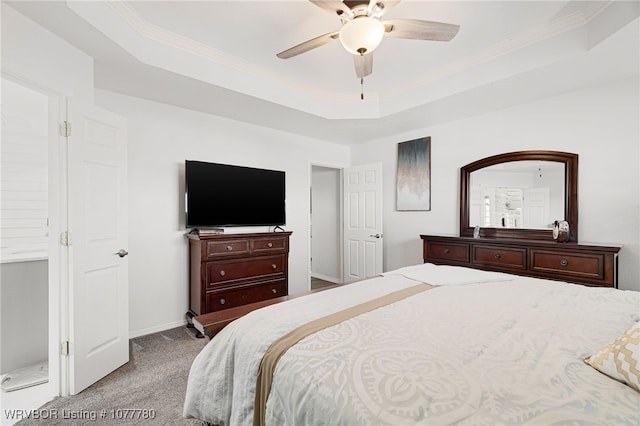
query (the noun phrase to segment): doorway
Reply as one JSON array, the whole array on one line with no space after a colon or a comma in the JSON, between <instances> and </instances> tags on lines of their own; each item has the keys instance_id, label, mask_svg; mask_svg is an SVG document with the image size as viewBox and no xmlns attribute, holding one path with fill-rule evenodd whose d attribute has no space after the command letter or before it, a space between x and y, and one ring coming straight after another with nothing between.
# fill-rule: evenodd
<instances>
[{"instance_id":1,"label":"doorway","mask_svg":"<svg viewBox=\"0 0 640 426\"><path fill-rule=\"evenodd\" d=\"M0 313L2 326L0 332L0 370L2 407L31 409L40 406L58 394L59 357L51 348L58 336L57 332L52 335L50 330L58 330L56 300L50 296L56 292L57 250L51 240L56 231L58 196L51 188L56 179L51 177L57 174L57 137L53 137L58 119L58 98L38 89L2 76L2 144L0 148L2 159L1 192L2 242L0 270L1 281L0 294ZM11 419L3 418L3 424L12 424Z\"/></svg>"},{"instance_id":2,"label":"doorway","mask_svg":"<svg viewBox=\"0 0 640 426\"><path fill-rule=\"evenodd\" d=\"M343 231L344 235L344 265L343 282L352 282L376 276L383 272L383 208L382 197L383 193L382 162L374 163L348 167L343 169L344 217Z\"/></svg>"},{"instance_id":3,"label":"doorway","mask_svg":"<svg viewBox=\"0 0 640 426\"><path fill-rule=\"evenodd\" d=\"M328 166L311 165L310 212L310 227L309 231L310 239L310 288L314 289L342 282L342 199L341 195L342 179L341 169Z\"/></svg>"}]
</instances>

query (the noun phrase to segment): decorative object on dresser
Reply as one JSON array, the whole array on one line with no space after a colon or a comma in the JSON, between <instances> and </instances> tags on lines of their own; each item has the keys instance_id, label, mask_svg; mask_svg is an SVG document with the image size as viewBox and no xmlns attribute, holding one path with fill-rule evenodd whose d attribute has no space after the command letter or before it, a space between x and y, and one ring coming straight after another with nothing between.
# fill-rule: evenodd
<instances>
[{"instance_id":1,"label":"decorative object on dresser","mask_svg":"<svg viewBox=\"0 0 640 426\"><path fill-rule=\"evenodd\" d=\"M188 233L190 259L189 310L186 314L189 328L193 326L192 317L282 296L288 295L288 266L289 238L292 232L268 232L266 233L247 233L208 235Z\"/></svg>"},{"instance_id":2,"label":"decorative object on dresser","mask_svg":"<svg viewBox=\"0 0 640 426\"><path fill-rule=\"evenodd\" d=\"M570 234L569 225L567 221L562 220L560 221L556 220L553 224L553 238L558 242L568 242L570 238Z\"/></svg>"},{"instance_id":3,"label":"decorative object on dresser","mask_svg":"<svg viewBox=\"0 0 640 426\"><path fill-rule=\"evenodd\" d=\"M592 286L617 287L617 257L620 247L614 245L578 244L578 155L566 152L548 151L521 151L497 155L476 161L461 168L460 193L460 237L422 235L424 262L461 266L578 283ZM497 197L498 192L520 194L514 198ZM526 198L521 194L528 194L535 202ZM506 208L498 209L499 200ZM548 217L562 217L553 222Z\"/></svg>"}]
</instances>

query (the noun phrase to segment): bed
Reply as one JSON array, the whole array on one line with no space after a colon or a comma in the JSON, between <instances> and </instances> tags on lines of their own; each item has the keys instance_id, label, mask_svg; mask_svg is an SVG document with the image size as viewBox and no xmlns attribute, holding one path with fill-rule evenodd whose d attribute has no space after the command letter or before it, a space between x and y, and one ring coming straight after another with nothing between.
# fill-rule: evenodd
<instances>
[{"instance_id":1,"label":"bed","mask_svg":"<svg viewBox=\"0 0 640 426\"><path fill-rule=\"evenodd\" d=\"M381 276L268 306L235 320L212 339L194 361L190 371L183 415L217 425L353 425L458 424L462 425L531 424L640 424L640 393L620 377L613 378L585 362L587 358L594 364L599 350L635 330L640 335L640 292L595 288L535 278L428 263L395 270Z\"/></svg>"}]
</instances>

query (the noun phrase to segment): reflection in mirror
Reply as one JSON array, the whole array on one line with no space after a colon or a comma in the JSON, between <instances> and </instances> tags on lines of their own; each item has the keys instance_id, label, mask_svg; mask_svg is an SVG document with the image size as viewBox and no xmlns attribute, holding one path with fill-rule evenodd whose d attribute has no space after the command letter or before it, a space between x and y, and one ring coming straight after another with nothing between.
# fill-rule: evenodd
<instances>
[{"instance_id":1,"label":"reflection in mirror","mask_svg":"<svg viewBox=\"0 0 640 426\"><path fill-rule=\"evenodd\" d=\"M565 163L553 161L512 161L494 165L470 172L469 213L469 226L473 227L477 225L481 227L506 228L551 229L554 220L565 219Z\"/></svg>"}]
</instances>

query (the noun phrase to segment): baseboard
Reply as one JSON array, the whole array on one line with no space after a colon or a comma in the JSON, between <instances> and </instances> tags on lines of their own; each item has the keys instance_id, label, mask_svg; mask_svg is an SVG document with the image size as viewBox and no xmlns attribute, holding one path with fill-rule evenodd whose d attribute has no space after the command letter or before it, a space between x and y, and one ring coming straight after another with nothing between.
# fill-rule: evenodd
<instances>
[{"instance_id":1,"label":"baseboard","mask_svg":"<svg viewBox=\"0 0 640 426\"><path fill-rule=\"evenodd\" d=\"M321 274L315 272L311 272L310 274L312 278L315 278L330 282L337 284L338 284L342 283L342 280L336 277L329 276Z\"/></svg>"},{"instance_id":2,"label":"baseboard","mask_svg":"<svg viewBox=\"0 0 640 426\"><path fill-rule=\"evenodd\" d=\"M186 319L177 321L170 323L166 323L161 325L140 330L132 332L130 332L129 337L130 339L142 336L159 332L178 327L183 326L187 324Z\"/></svg>"}]
</instances>

